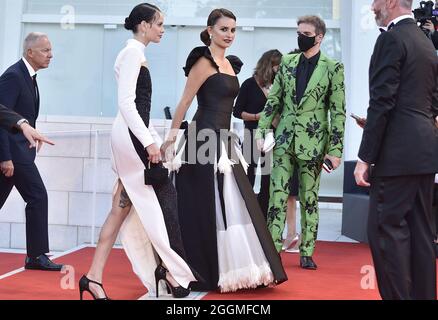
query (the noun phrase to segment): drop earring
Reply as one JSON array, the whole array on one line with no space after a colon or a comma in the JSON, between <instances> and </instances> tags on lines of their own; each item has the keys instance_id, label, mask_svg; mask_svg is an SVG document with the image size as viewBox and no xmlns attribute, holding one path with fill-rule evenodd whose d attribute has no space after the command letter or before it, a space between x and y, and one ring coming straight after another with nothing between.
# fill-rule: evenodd
<instances>
[{"instance_id":1,"label":"drop earring","mask_svg":"<svg viewBox=\"0 0 438 320\"><path fill-rule=\"evenodd\" d=\"M211 33L209 36L210 41L211 40L212 40L213 37Z\"/></svg>"}]
</instances>

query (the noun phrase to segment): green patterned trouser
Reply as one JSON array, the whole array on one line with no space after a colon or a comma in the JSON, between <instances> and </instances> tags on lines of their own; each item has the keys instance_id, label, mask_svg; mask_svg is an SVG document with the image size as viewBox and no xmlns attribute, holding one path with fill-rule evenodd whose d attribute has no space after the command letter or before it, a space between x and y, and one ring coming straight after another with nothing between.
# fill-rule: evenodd
<instances>
[{"instance_id":1,"label":"green patterned trouser","mask_svg":"<svg viewBox=\"0 0 438 320\"><path fill-rule=\"evenodd\" d=\"M298 170L299 178L299 193L301 213L301 220L302 236L300 248L300 252L301 256L313 256L317 235L319 218L318 197L323 158L317 157L311 160L300 160L289 150L282 148L275 148L273 155L273 167L271 175L270 193L270 197L268 213L268 228L271 233L275 245L279 253L282 249L282 236L285 225L287 205L287 201L289 194L289 184L293 175L294 170Z\"/></svg>"}]
</instances>

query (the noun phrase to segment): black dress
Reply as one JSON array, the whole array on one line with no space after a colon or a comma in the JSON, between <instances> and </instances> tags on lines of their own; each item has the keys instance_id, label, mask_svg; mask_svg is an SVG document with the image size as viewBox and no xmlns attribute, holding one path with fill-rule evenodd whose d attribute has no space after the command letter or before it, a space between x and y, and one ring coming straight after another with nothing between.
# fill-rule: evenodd
<instances>
[{"instance_id":1,"label":"black dress","mask_svg":"<svg viewBox=\"0 0 438 320\"><path fill-rule=\"evenodd\" d=\"M258 121L244 121L245 129L245 133L243 145L243 149L246 151L245 158L249 165L248 172L248 179L254 188L257 169L260 158L260 156L265 157L265 162L261 164L263 168L260 187L260 191L257 197L265 219L267 219L268 206L269 202L270 174L266 174L265 166L270 166L272 161L272 153L269 159L263 152L261 155L257 148L257 143L255 137L256 130L258 126ZM252 114L258 114L264 110L267 100L265 94L257 82L254 75L243 82L241 87L234 107L233 114L237 119L242 119L242 113L245 112ZM296 169L289 183L290 188L289 193L290 196L298 196L299 190L298 173ZM275 131L274 127L271 128Z\"/></svg>"},{"instance_id":2,"label":"black dress","mask_svg":"<svg viewBox=\"0 0 438 320\"><path fill-rule=\"evenodd\" d=\"M153 186L156 196L162 210L171 248L181 257L185 260L185 254L180 232L177 209L177 196L175 188L171 180L169 179L164 183ZM142 66L137 80L135 104L138 112L145 125L149 128L150 120L151 101L152 93L152 83L150 73L148 67ZM145 168L149 166L148 154L141 143L136 137L130 129L129 134L134 147Z\"/></svg>"},{"instance_id":3,"label":"black dress","mask_svg":"<svg viewBox=\"0 0 438 320\"><path fill-rule=\"evenodd\" d=\"M254 288L260 285L277 284L287 280L280 258L274 246L255 195L245 173L243 157L235 147L235 136L229 133L234 102L239 90L239 83L237 77L219 72L219 68L212 57L208 47L199 47L190 52L185 69L186 77L195 63L202 57L207 58L218 72L204 82L197 94L199 107L186 133L186 143L183 147L182 157L188 164L183 164L176 176L179 218L183 240L188 262L201 276L200 281L192 285L192 289L199 291L215 290L219 288L223 292L234 291L245 288ZM228 56L236 75L240 70L242 63L237 57ZM205 154L211 161L207 163L189 158L195 154ZM213 133L205 143L198 135L202 129L209 129L209 134ZM216 138L217 143L207 151L202 152L212 138Z\"/></svg>"}]
</instances>

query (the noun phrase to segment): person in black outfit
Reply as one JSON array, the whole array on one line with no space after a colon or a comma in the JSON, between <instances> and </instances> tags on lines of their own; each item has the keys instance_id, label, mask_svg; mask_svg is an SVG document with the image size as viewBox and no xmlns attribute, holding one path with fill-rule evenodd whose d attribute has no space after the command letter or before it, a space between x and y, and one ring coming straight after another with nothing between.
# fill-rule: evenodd
<instances>
[{"instance_id":1,"label":"person in black outfit","mask_svg":"<svg viewBox=\"0 0 438 320\"><path fill-rule=\"evenodd\" d=\"M428 36L431 40L436 50L438 50L438 31L437 31L435 26L432 21L428 20L426 24L424 26L425 29L428 30Z\"/></svg>"},{"instance_id":2,"label":"person in black outfit","mask_svg":"<svg viewBox=\"0 0 438 320\"><path fill-rule=\"evenodd\" d=\"M432 44L424 35L411 16L412 0L390 2L375 0L372 6L379 27L388 26L388 31L382 33L377 40L371 60L369 77L370 99L367 119L359 152L359 159L355 172L356 183L361 186L370 186L370 207L368 225L368 236L378 281L379 290L383 299L436 299L436 264L434 248L435 231L432 208L434 177L438 169L438 101L437 97L438 59Z\"/></svg>"},{"instance_id":3,"label":"person in black outfit","mask_svg":"<svg viewBox=\"0 0 438 320\"><path fill-rule=\"evenodd\" d=\"M434 45L435 49L438 50L438 34L437 27L431 20L427 20L423 27L428 33L428 38L429 36L431 40ZM436 1L435 4L435 10L437 10L438 8L438 1Z\"/></svg>"},{"instance_id":4,"label":"person in black outfit","mask_svg":"<svg viewBox=\"0 0 438 320\"><path fill-rule=\"evenodd\" d=\"M437 259L438 257L438 176L437 174L435 181L434 189L433 206L433 215L435 219L435 236L436 234L435 241L435 252Z\"/></svg>"},{"instance_id":5,"label":"person in black outfit","mask_svg":"<svg viewBox=\"0 0 438 320\"><path fill-rule=\"evenodd\" d=\"M249 165L247 174L252 187L254 187L257 168L260 158L265 158L265 162L263 163L260 190L258 197L259 203L266 220L269 201L269 194L270 176L268 172L270 163L265 154L260 152L257 147L254 137L260 115L266 105L269 89L273 82L281 61L282 55L280 51L274 49L264 53L257 63L253 76L244 81L240 89L233 112L234 117L244 120L245 128L243 150L245 158ZM290 184L290 195L288 199L288 210L287 215L288 233L285 241L284 250L288 249L292 244L296 245L298 238L296 231L296 198L298 195L298 173L295 172ZM274 130L278 122L279 116L273 124Z\"/></svg>"},{"instance_id":6,"label":"person in black outfit","mask_svg":"<svg viewBox=\"0 0 438 320\"><path fill-rule=\"evenodd\" d=\"M13 187L15 186L27 204L26 209L26 232L27 254L25 265L25 269L31 269L51 271L60 271L62 266L51 261L45 254L49 252L48 225L48 205L47 192L38 170L34 162L36 154L35 150L29 147L26 137L21 133L11 134L4 130L0 129L0 165L2 173L0 177L0 209L4 205ZM29 122L31 126L35 127L40 105L40 97L36 79L38 70L48 68L52 57L52 49L49 39L45 34L37 33L30 33L26 38L24 44L24 57L5 71L0 77L0 103L10 109L23 115Z\"/></svg>"},{"instance_id":7,"label":"person in black outfit","mask_svg":"<svg viewBox=\"0 0 438 320\"><path fill-rule=\"evenodd\" d=\"M432 21L428 20L426 24L424 25L423 28L429 31L428 37L429 36L436 50L438 50L438 32L437 28ZM435 183L434 192L434 215L436 222L436 231L437 229L436 244L435 248L436 250L436 255L438 258L438 182ZM438 9L438 1L436 1L435 4L435 10Z\"/></svg>"},{"instance_id":8,"label":"person in black outfit","mask_svg":"<svg viewBox=\"0 0 438 320\"><path fill-rule=\"evenodd\" d=\"M234 117L244 120L245 130L243 147L243 151L245 158L249 165L247 175L252 187L254 187L257 168L261 154L258 150L254 138L255 131L258 126L258 121L260 114L263 110L267 100L269 89L272 84L281 61L282 55L280 51L276 50L271 50L264 53L257 63L253 76L244 81L240 89L234 108L233 113ZM269 186L270 176L264 170L262 175L260 192L258 198L263 213L266 217L269 198ZM265 168L269 164L265 163Z\"/></svg>"}]
</instances>

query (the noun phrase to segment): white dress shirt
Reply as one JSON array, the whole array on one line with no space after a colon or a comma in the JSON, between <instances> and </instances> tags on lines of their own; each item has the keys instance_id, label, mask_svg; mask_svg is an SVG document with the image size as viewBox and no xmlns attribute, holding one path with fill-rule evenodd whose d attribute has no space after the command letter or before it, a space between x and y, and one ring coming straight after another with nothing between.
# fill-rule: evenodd
<instances>
[{"instance_id":1,"label":"white dress shirt","mask_svg":"<svg viewBox=\"0 0 438 320\"><path fill-rule=\"evenodd\" d=\"M23 57L22 59L26 66L31 78L35 75L36 75L36 72L27 60Z\"/></svg>"}]
</instances>

